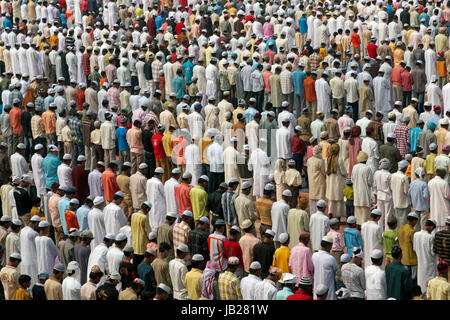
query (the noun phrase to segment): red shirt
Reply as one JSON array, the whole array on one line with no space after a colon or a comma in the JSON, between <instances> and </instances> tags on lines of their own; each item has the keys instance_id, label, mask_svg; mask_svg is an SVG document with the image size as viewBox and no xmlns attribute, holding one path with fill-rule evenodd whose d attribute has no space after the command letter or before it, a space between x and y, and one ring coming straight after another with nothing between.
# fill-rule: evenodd
<instances>
[{"instance_id":1,"label":"red shirt","mask_svg":"<svg viewBox=\"0 0 450 320\"><path fill-rule=\"evenodd\" d=\"M82 57L83 61L84 74L87 76L90 74L90 54L86 52Z\"/></svg>"},{"instance_id":2,"label":"red shirt","mask_svg":"<svg viewBox=\"0 0 450 320\"><path fill-rule=\"evenodd\" d=\"M67 230L71 230L69 229L73 228L79 229L79 226L75 212L68 210L66 210L65 213L65 217L67 228Z\"/></svg>"},{"instance_id":3,"label":"red shirt","mask_svg":"<svg viewBox=\"0 0 450 320\"><path fill-rule=\"evenodd\" d=\"M82 105L85 101L85 94L84 90L80 89L75 93L76 104L77 103L78 110L83 110Z\"/></svg>"},{"instance_id":4,"label":"red shirt","mask_svg":"<svg viewBox=\"0 0 450 320\"><path fill-rule=\"evenodd\" d=\"M305 91L305 97L307 102L315 101L317 100L315 88L315 80L310 76L303 80L303 84Z\"/></svg>"},{"instance_id":5,"label":"red shirt","mask_svg":"<svg viewBox=\"0 0 450 320\"><path fill-rule=\"evenodd\" d=\"M80 5L80 8L82 12L86 12L88 9L88 4L86 0L83 0Z\"/></svg>"},{"instance_id":6,"label":"red shirt","mask_svg":"<svg viewBox=\"0 0 450 320\"><path fill-rule=\"evenodd\" d=\"M176 23L175 29L176 30L174 30L177 35L179 35L181 32L183 27L184 29L185 27L184 23L180 22L177 25Z\"/></svg>"},{"instance_id":7,"label":"red shirt","mask_svg":"<svg viewBox=\"0 0 450 320\"><path fill-rule=\"evenodd\" d=\"M404 69L402 66L398 65L399 66L396 66L392 69L391 76L392 85L402 85L402 73Z\"/></svg>"},{"instance_id":8,"label":"red shirt","mask_svg":"<svg viewBox=\"0 0 450 320\"><path fill-rule=\"evenodd\" d=\"M59 0L59 4L61 9L65 9L67 8L66 1L64 0Z\"/></svg>"},{"instance_id":9,"label":"red shirt","mask_svg":"<svg viewBox=\"0 0 450 320\"><path fill-rule=\"evenodd\" d=\"M351 35L351 40L353 48L354 47L359 47L361 43L361 41L359 35L356 33L355 33Z\"/></svg>"},{"instance_id":10,"label":"red shirt","mask_svg":"<svg viewBox=\"0 0 450 320\"><path fill-rule=\"evenodd\" d=\"M162 159L166 157L162 142L163 134L159 132L157 132L152 136L151 140L154 150L155 158L158 159Z\"/></svg>"},{"instance_id":11,"label":"red shirt","mask_svg":"<svg viewBox=\"0 0 450 320\"><path fill-rule=\"evenodd\" d=\"M378 46L375 44L368 44L367 46L367 50L369 57L373 58L371 59L376 59L377 55L377 50Z\"/></svg>"},{"instance_id":12,"label":"red shirt","mask_svg":"<svg viewBox=\"0 0 450 320\"><path fill-rule=\"evenodd\" d=\"M294 135L290 138L291 148L292 152L296 154L299 154L304 155L306 152L306 146L305 142L298 136Z\"/></svg>"},{"instance_id":13,"label":"red shirt","mask_svg":"<svg viewBox=\"0 0 450 320\"><path fill-rule=\"evenodd\" d=\"M407 92L412 91L412 86L414 83L413 77L412 76L410 72L405 69L402 71L401 76L402 91L403 91Z\"/></svg>"},{"instance_id":14,"label":"red shirt","mask_svg":"<svg viewBox=\"0 0 450 320\"><path fill-rule=\"evenodd\" d=\"M243 263L242 252L239 242L236 241L226 240L223 247L224 257L227 259L234 256L235 257L239 258L240 264L239 262L239 267L243 267Z\"/></svg>"},{"instance_id":15,"label":"red shirt","mask_svg":"<svg viewBox=\"0 0 450 320\"><path fill-rule=\"evenodd\" d=\"M22 111L21 109L17 107L13 107L9 113L11 123L13 132L15 134L22 134L23 132L23 128L21 124L21 119Z\"/></svg>"},{"instance_id":16,"label":"red shirt","mask_svg":"<svg viewBox=\"0 0 450 320\"><path fill-rule=\"evenodd\" d=\"M117 177L115 173L113 172L111 168L108 168L103 172L102 177L102 183L104 190L104 197L106 201L111 202L115 193L120 190L120 189L117 183Z\"/></svg>"},{"instance_id":17,"label":"red shirt","mask_svg":"<svg viewBox=\"0 0 450 320\"><path fill-rule=\"evenodd\" d=\"M180 218L185 210L188 210L192 212L192 206L190 198L190 189L191 189L190 185L187 184L183 182L181 183L175 187L175 197L178 207Z\"/></svg>"},{"instance_id":18,"label":"red shirt","mask_svg":"<svg viewBox=\"0 0 450 320\"><path fill-rule=\"evenodd\" d=\"M287 297L287 300L313 300L313 297L307 294L302 290L299 290L294 293L294 294Z\"/></svg>"}]
</instances>

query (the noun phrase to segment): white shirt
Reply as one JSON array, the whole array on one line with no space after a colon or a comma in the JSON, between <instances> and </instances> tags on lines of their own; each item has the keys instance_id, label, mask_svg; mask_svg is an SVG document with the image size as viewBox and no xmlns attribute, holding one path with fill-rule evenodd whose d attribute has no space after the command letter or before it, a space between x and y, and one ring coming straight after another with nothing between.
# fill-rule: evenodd
<instances>
[{"instance_id":1,"label":"white shirt","mask_svg":"<svg viewBox=\"0 0 450 320\"><path fill-rule=\"evenodd\" d=\"M37 256L35 239L39 234L35 230L28 226L26 226L21 230L20 235L20 242L21 254L22 260L20 266L21 274L29 275L32 279L32 283L36 283L37 281L38 268L37 261Z\"/></svg>"},{"instance_id":2,"label":"white shirt","mask_svg":"<svg viewBox=\"0 0 450 320\"><path fill-rule=\"evenodd\" d=\"M292 158L291 146L290 141L290 133L289 129L283 126L279 129L276 130L276 137L277 153L277 157L283 159L288 159Z\"/></svg>"},{"instance_id":3,"label":"white shirt","mask_svg":"<svg viewBox=\"0 0 450 320\"><path fill-rule=\"evenodd\" d=\"M32 156L31 161L31 163L33 175L34 182L36 186L38 195L45 195L47 192L46 187L45 174L44 170L42 166L43 159L42 155L36 153Z\"/></svg>"},{"instance_id":4,"label":"white shirt","mask_svg":"<svg viewBox=\"0 0 450 320\"><path fill-rule=\"evenodd\" d=\"M329 290L328 291L327 300L336 300L335 287L335 274L339 267L338 266L336 259L332 256L326 251L320 250L312 255L312 260L314 267L314 290L319 284L323 284L327 286ZM314 294L314 298L316 298L316 294Z\"/></svg>"},{"instance_id":5,"label":"white shirt","mask_svg":"<svg viewBox=\"0 0 450 320\"><path fill-rule=\"evenodd\" d=\"M11 164L12 176L16 176L20 177L23 175L28 173L29 169L27 162L24 157L20 154L16 152L10 156Z\"/></svg>"},{"instance_id":6,"label":"white shirt","mask_svg":"<svg viewBox=\"0 0 450 320\"><path fill-rule=\"evenodd\" d=\"M262 282L262 280L258 277L252 274L249 274L249 275L243 278L240 282L240 288L243 299L244 300L255 300L255 288L258 283Z\"/></svg>"},{"instance_id":7,"label":"white shirt","mask_svg":"<svg viewBox=\"0 0 450 320\"><path fill-rule=\"evenodd\" d=\"M387 296L387 289L385 273L380 266L372 265L365 268L366 292L367 300L386 300Z\"/></svg>"},{"instance_id":8,"label":"white shirt","mask_svg":"<svg viewBox=\"0 0 450 320\"><path fill-rule=\"evenodd\" d=\"M418 264L417 267L417 283L421 288L422 292L426 292L428 283L428 281L436 277L436 256L433 252L434 234L429 234L426 230L422 230L415 233L413 240L413 250L416 252Z\"/></svg>"},{"instance_id":9,"label":"white shirt","mask_svg":"<svg viewBox=\"0 0 450 320\"><path fill-rule=\"evenodd\" d=\"M61 186L69 187L73 187L72 181L72 177L71 172L72 174L72 168L66 164L64 163L60 164L57 169L57 174L60 185Z\"/></svg>"},{"instance_id":10,"label":"white shirt","mask_svg":"<svg viewBox=\"0 0 450 320\"><path fill-rule=\"evenodd\" d=\"M89 275L92 268L95 265L99 266L100 269L104 274L100 283L104 283L104 282L106 278L105 274L109 272L108 263L106 257L108 250L108 248L105 243L100 243L100 244L96 246L94 250L91 251L88 262L87 273L87 278L89 278Z\"/></svg>"},{"instance_id":11,"label":"white shirt","mask_svg":"<svg viewBox=\"0 0 450 320\"><path fill-rule=\"evenodd\" d=\"M147 199L151 204L152 202L152 207L149 213L149 219L150 227L155 232L159 225L163 223L167 214L165 198L164 187L161 181L157 177L153 177L147 181L146 189Z\"/></svg>"},{"instance_id":12,"label":"white shirt","mask_svg":"<svg viewBox=\"0 0 450 320\"><path fill-rule=\"evenodd\" d=\"M281 200L274 203L273 204L271 211L272 227L272 229L276 234L274 238L274 241L279 241L279 235L282 233L286 233L287 231L287 218L290 207L288 203L283 199L281 199Z\"/></svg>"},{"instance_id":13,"label":"white shirt","mask_svg":"<svg viewBox=\"0 0 450 320\"><path fill-rule=\"evenodd\" d=\"M172 177L164 184L164 190L166 197L165 199L166 201L167 212L173 212L177 213L178 212L178 208L175 196L175 188L179 183L176 179Z\"/></svg>"},{"instance_id":14,"label":"white shirt","mask_svg":"<svg viewBox=\"0 0 450 320\"><path fill-rule=\"evenodd\" d=\"M106 259L108 264L108 269L110 274L117 273L119 273L119 268L120 264L124 259L124 255L121 249L114 245L110 247L109 247L108 251L106 255Z\"/></svg>"},{"instance_id":15,"label":"white shirt","mask_svg":"<svg viewBox=\"0 0 450 320\"><path fill-rule=\"evenodd\" d=\"M174 299L180 300L184 300L188 297L187 292L185 285L185 276L188 271L186 266L184 260L176 258L169 262L169 271L172 282L173 288L173 293Z\"/></svg>"},{"instance_id":16,"label":"white shirt","mask_svg":"<svg viewBox=\"0 0 450 320\"><path fill-rule=\"evenodd\" d=\"M76 279L76 273L71 276L69 276L64 279L62 283L63 299L64 300L81 300L81 286L80 281Z\"/></svg>"},{"instance_id":17,"label":"white shirt","mask_svg":"<svg viewBox=\"0 0 450 320\"><path fill-rule=\"evenodd\" d=\"M106 235L104 219L104 215L103 211L99 209L94 207L89 213L88 216L88 223L89 229L93 234L93 238L90 244L91 251L95 249L96 246L103 242L105 235Z\"/></svg>"},{"instance_id":18,"label":"white shirt","mask_svg":"<svg viewBox=\"0 0 450 320\"><path fill-rule=\"evenodd\" d=\"M366 268L372 264L371 258L371 254L375 249L383 250L382 239L383 229L379 226L377 222L370 220L362 224L361 229L361 234L364 244L364 263Z\"/></svg>"},{"instance_id":19,"label":"white shirt","mask_svg":"<svg viewBox=\"0 0 450 320\"><path fill-rule=\"evenodd\" d=\"M323 237L327 234L330 229L329 223L329 219L322 211L318 211L310 216L309 229L311 233L311 241L312 249L317 251L321 248L320 244Z\"/></svg>"},{"instance_id":20,"label":"white shirt","mask_svg":"<svg viewBox=\"0 0 450 320\"><path fill-rule=\"evenodd\" d=\"M223 150L222 146L218 143L215 141L207 147L207 159L210 163L210 172L216 173L220 173L224 172Z\"/></svg>"},{"instance_id":21,"label":"white shirt","mask_svg":"<svg viewBox=\"0 0 450 320\"><path fill-rule=\"evenodd\" d=\"M274 300L276 294L278 290L277 289L274 282L273 281L268 279L265 279L255 284L254 289L254 299L257 300Z\"/></svg>"},{"instance_id":22,"label":"white shirt","mask_svg":"<svg viewBox=\"0 0 450 320\"><path fill-rule=\"evenodd\" d=\"M102 179L102 173L96 169L93 170L93 171L89 173L88 177L88 181L90 192L90 196L94 198L98 196L104 196L104 191L102 186L102 182L101 177Z\"/></svg>"},{"instance_id":23,"label":"white shirt","mask_svg":"<svg viewBox=\"0 0 450 320\"><path fill-rule=\"evenodd\" d=\"M58 249L54 243L53 240L46 236L37 236L35 239L37 257L38 273L46 272L50 275L53 271L53 268L55 264L55 259L58 255Z\"/></svg>"},{"instance_id":24,"label":"white shirt","mask_svg":"<svg viewBox=\"0 0 450 320\"><path fill-rule=\"evenodd\" d=\"M115 203L112 202L106 206L103 210L105 229L106 234L112 233L113 234L118 234L121 227L127 224L127 218L124 213L122 209Z\"/></svg>"}]
</instances>

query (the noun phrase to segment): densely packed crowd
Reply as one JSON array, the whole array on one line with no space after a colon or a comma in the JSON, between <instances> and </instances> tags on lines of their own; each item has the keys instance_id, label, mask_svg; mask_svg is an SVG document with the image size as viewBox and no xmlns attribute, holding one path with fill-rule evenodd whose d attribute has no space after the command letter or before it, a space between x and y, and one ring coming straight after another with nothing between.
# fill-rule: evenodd
<instances>
[{"instance_id":1,"label":"densely packed crowd","mask_svg":"<svg viewBox=\"0 0 450 320\"><path fill-rule=\"evenodd\" d=\"M173 299L243 300L448 300L450 296L449 272L450 254L450 82L450 52L449 47L450 3L438 0L383 1L177 0L150 1L134 0L0 0L0 130L0 259L0 300L158 300Z\"/></svg>"}]
</instances>

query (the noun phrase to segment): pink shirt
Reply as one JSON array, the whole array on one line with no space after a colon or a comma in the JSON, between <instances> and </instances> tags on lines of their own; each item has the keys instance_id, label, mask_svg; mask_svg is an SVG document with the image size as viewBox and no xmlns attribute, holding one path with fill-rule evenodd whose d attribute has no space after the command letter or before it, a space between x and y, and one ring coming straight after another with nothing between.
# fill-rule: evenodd
<instances>
[{"instance_id":1,"label":"pink shirt","mask_svg":"<svg viewBox=\"0 0 450 320\"><path fill-rule=\"evenodd\" d=\"M330 230L327 235L327 236L331 236L333 239L333 243L331 251L344 251L345 246L345 242L343 237L340 232L336 231L337 230L330 229Z\"/></svg>"},{"instance_id":2,"label":"pink shirt","mask_svg":"<svg viewBox=\"0 0 450 320\"><path fill-rule=\"evenodd\" d=\"M292 274L296 276L297 281L297 285L298 285L302 277L308 277L313 281L314 267L312 261L312 251L301 242L300 242L295 246L291 250L289 261L289 266L292 272Z\"/></svg>"},{"instance_id":3,"label":"pink shirt","mask_svg":"<svg viewBox=\"0 0 450 320\"><path fill-rule=\"evenodd\" d=\"M266 92L271 92L270 83L269 79L272 74L273 73L268 70L262 73L262 75L264 83L264 87Z\"/></svg>"},{"instance_id":4,"label":"pink shirt","mask_svg":"<svg viewBox=\"0 0 450 320\"><path fill-rule=\"evenodd\" d=\"M274 32L274 28L273 24L269 22L265 22L263 26L263 35L268 39L270 39L272 36Z\"/></svg>"}]
</instances>

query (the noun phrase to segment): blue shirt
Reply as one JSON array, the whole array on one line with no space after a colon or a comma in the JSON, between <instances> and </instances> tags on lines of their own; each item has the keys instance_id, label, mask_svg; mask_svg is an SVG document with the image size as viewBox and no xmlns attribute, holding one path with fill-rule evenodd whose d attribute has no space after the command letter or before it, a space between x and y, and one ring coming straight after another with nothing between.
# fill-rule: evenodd
<instances>
[{"instance_id":1,"label":"blue shirt","mask_svg":"<svg viewBox=\"0 0 450 320\"><path fill-rule=\"evenodd\" d=\"M304 95L305 93L303 84L303 80L307 79L306 78L306 73L298 69L292 73L292 78L294 89L294 93L297 95Z\"/></svg>"},{"instance_id":2,"label":"blue shirt","mask_svg":"<svg viewBox=\"0 0 450 320\"><path fill-rule=\"evenodd\" d=\"M156 30L157 31L159 30L161 26L164 22L163 18L160 16L159 16L155 18L155 22Z\"/></svg>"},{"instance_id":3,"label":"blue shirt","mask_svg":"<svg viewBox=\"0 0 450 320\"><path fill-rule=\"evenodd\" d=\"M425 26L427 27L429 26L429 22L430 18L427 14L428 13L423 12L423 13L419 15L419 22L423 19L425 19Z\"/></svg>"},{"instance_id":4,"label":"blue shirt","mask_svg":"<svg viewBox=\"0 0 450 320\"><path fill-rule=\"evenodd\" d=\"M46 112L49 108L49 105L54 102L54 97L52 96L47 96L44 100L44 107Z\"/></svg>"},{"instance_id":5,"label":"blue shirt","mask_svg":"<svg viewBox=\"0 0 450 320\"><path fill-rule=\"evenodd\" d=\"M423 129L417 127L411 130L410 131L409 137L410 141L410 146L411 152L415 152L416 150L417 145L418 141L418 137L421 132L423 132Z\"/></svg>"},{"instance_id":6,"label":"blue shirt","mask_svg":"<svg viewBox=\"0 0 450 320\"><path fill-rule=\"evenodd\" d=\"M435 123L437 129L438 125L438 123L440 119L441 119L439 115L435 114L432 116L431 116L427 122L427 126L428 124L428 123L432 122Z\"/></svg>"},{"instance_id":7,"label":"blue shirt","mask_svg":"<svg viewBox=\"0 0 450 320\"><path fill-rule=\"evenodd\" d=\"M423 180L419 178L416 178L410 185L408 192L408 196L413 206L414 210L419 211L424 211L429 209L428 200L429 196L429 191L427 185L427 183Z\"/></svg>"},{"instance_id":8,"label":"blue shirt","mask_svg":"<svg viewBox=\"0 0 450 320\"><path fill-rule=\"evenodd\" d=\"M299 18L298 22L299 26L299 30L301 34L303 34L307 33L308 29L307 23L307 19L302 17L300 18Z\"/></svg>"},{"instance_id":9,"label":"blue shirt","mask_svg":"<svg viewBox=\"0 0 450 320\"><path fill-rule=\"evenodd\" d=\"M8 28L12 29L13 27L11 20L10 20L7 18L5 18L3 22L3 26L5 29Z\"/></svg>"},{"instance_id":10,"label":"blue shirt","mask_svg":"<svg viewBox=\"0 0 450 320\"><path fill-rule=\"evenodd\" d=\"M42 163L42 167L43 167L45 175L46 187L48 189L50 189L52 184L56 182L59 182L57 175L57 170L58 166L62 163L61 161L56 155L52 154L48 154L44 159Z\"/></svg>"},{"instance_id":11,"label":"blue shirt","mask_svg":"<svg viewBox=\"0 0 450 320\"><path fill-rule=\"evenodd\" d=\"M183 70L186 80L186 81L189 85L192 81L191 80L193 76L193 70L194 64L190 61L188 61L183 64Z\"/></svg>"},{"instance_id":12,"label":"blue shirt","mask_svg":"<svg viewBox=\"0 0 450 320\"><path fill-rule=\"evenodd\" d=\"M246 123L250 123L253 119L256 113L258 113L258 110L252 107L250 107L245 111L244 116L246 120Z\"/></svg>"},{"instance_id":13,"label":"blue shirt","mask_svg":"<svg viewBox=\"0 0 450 320\"><path fill-rule=\"evenodd\" d=\"M284 287L284 288L276 293L275 296L274 300L287 300L287 299L289 296L294 294L290 288L286 287Z\"/></svg>"},{"instance_id":14,"label":"blue shirt","mask_svg":"<svg viewBox=\"0 0 450 320\"><path fill-rule=\"evenodd\" d=\"M61 13L60 15L60 19L62 24L65 25L67 24L67 19L65 17L65 13Z\"/></svg>"},{"instance_id":15,"label":"blue shirt","mask_svg":"<svg viewBox=\"0 0 450 320\"><path fill-rule=\"evenodd\" d=\"M267 40L266 45L266 51L270 50L269 49L269 43L273 43L274 45L272 50L275 52L277 52L276 41L272 38L271 38Z\"/></svg>"},{"instance_id":16,"label":"blue shirt","mask_svg":"<svg viewBox=\"0 0 450 320\"><path fill-rule=\"evenodd\" d=\"M119 151L129 151L130 149L126 139L126 135L127 129L123 127L118 127L116 130L116 134L117 138Z\"/></svg>"},{"instance_id":17,"label":"blue shirt","mask_svg":"<svg viewBox=\"0 0 450 320\"><path fill-rule=\"evenodd\" d=\"M363 249L363 243L361 235L358 230L356 230L352 228L345 228L344 231L344 237L346 248L347 246L349 256L352 257L352 253L354 248L357 247L361 247L359 248Z\"/></svg>"},{"instance_id":18,"label":"blue shirt","mask_svg":"<svg viewBox=\"0 0 450 320\"><path fill-rule=\"evenodd\" d=\"M172 81L172 83L173 89L177 99L179 99L183 98L185 94L186 86L184 79L177 75L177 77L176 75Z\"/></svg>"},{"instance_id":19,"label":"blue shirt","mask_svg":"<svg viewBox=\"0 0 450 320\"><path fill-rule=\"evenodd\" d=\"M60 215L61 224L64 232L67 236L68 235L67 226L65 218L65 211L69 209L70 203L70 199L65 196L58 202L58 211Z\"/></svg>"},{"instance_id":20,"label":"blue shirt","mask_svg":"<svg viewBox=\"0 0 450 320\"><path fill-rule=\"evenodd\" d=\"M86 205L82 205L76 212L76 216L78 221L79 227L79 231L81 232L85 230L89 230L88 221L88 213L90 212L91 208Z\"/></svg>"}]
</instances>

